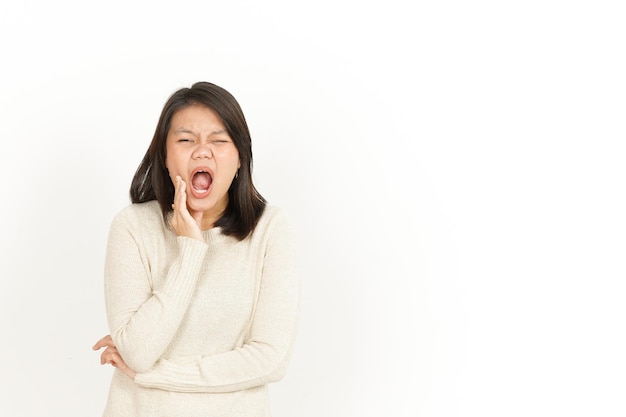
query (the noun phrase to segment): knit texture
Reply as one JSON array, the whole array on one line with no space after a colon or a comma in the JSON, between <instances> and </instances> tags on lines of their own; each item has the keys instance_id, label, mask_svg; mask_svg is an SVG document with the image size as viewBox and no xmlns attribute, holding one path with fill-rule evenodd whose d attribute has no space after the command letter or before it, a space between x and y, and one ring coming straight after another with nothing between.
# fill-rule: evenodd
<instances>
[{"instance_id":1,"label":"knit texture","mask_svg":"<svg viewBox=\"0 0 626 417\"><path fill-rule=\"evenodd\" d=\"M272 206L267 206L253 234L242 241L222 234L220 227L203 231L204 242L185 237L178 237L164 221L158 203L151 202L127 206L114 219L110 228L105 267L105 303L111 336L124 360L137 374L134 380L115 369L103 417L227 417L270 416L267 385L284 377L293 346L297 324L299 292L296 255L291 230L281 210Z\"/></svg>"}]
</instances>

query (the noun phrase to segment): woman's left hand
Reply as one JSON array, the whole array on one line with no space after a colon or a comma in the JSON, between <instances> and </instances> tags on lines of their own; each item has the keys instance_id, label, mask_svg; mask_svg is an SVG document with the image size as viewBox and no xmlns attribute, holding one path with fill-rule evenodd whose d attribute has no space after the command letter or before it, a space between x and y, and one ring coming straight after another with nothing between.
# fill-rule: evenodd
<instances>
[{"instance_id":1,"label":"woman's left hand","mask_svg":"<svg viewBox=\"0 0 626 417\"><path fill-rule=\"evenodd\" d=\"M101 355L101 364L110 364L115 367L119 369L131 378L134 379L136 374L133 370L128 367L122 358L114 344L110 335L107 335L98 341L92 348L94 350L98 350L103 347L105 348Z\"/></svg>"}]
</instances>

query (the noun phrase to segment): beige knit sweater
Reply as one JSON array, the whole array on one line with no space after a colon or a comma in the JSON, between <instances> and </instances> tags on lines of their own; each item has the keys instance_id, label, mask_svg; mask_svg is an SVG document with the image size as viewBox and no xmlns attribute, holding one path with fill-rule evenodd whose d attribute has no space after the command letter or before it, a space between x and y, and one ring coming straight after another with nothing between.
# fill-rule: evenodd
<instances>
[{"instance_id":1,"label":"beige knit sweater","mask_svg":"<svg viewBox=\"0 0 626 417\"><path fill-rule=\"evenodd\" d=\"M218 227L203 232L204 242L178 236L164 223L157 201L128 206L115 217L110 229L105 268L105 298L108 322L113 340L124 360L137 374L134 380L115 369L104 416L109 417L235 417L270 416L267 384L281 379L285 373L296 333L299 294L296 256L290 228L281 210L272 206L267 206L253 234L242 241L223 235Z\"/></svg>"}]
</instances>

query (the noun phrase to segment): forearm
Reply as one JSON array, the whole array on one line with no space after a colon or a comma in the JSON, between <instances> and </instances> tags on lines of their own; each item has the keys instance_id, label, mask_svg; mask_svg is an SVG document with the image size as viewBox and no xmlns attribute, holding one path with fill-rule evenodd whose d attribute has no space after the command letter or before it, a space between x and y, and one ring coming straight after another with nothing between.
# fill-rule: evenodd
<instances>
[{"instance_id":1,"label":"forearm","mask_svg":"<svg viewBox=\"0 0 626 417\"><path fill-rule=\"evenodd\" d=\"M250 343L238 349L225 353L197 358L179 358L174 360L161 359L154 368L147 372L136 374L135 382L145 387L171 391L215 393L232 392L246 389L278 381L283 377L286 371L291 353L291 346L286 350L278 350L272 346L261 343Z\"/></svg>"},{"instance_id":2,"label":"forearm","mask_svg":"<svg viewBox=\"0 0 626 417\"><path fill-rule=\"evenodd\" d=\"M284 218L276 216L266 229L267 239L264 247L258 250L263 259L257 296L252 309L251 323L244 340L236 349L215 354L205 355L201 352L195 355L185 353L181 356L161 358L150 370L138 373L135 378L135 382L142 386L172 391L217 393L242 390L277 381L284 375L292 352L297 329L299 306L299 278L294 241Z\"/></svg>"},{"instance_id":3,"label":"forearm","mask_svg":"<svg viewBox=\"0 0 626 417\"><path fill-rule=\"evenodd\" d=\"M284 242L281 247L268 251L265 259L263 278L251 328L246 341L241 347L220 354L189 357L164 358L147 372L139 373L135 379L137 383L146 387L185 392L227 392L245 389L279 380L285 373L291 354L297 330L299 303L299 282L295 258L292 248Z\"/></svg>"},{"instance_id":4,"label":"forearm","mask_svg":"<svg viewBox=\"0 0 626 417\"><path fill-rule=\"evenodd\" d=\"M131 252L119 253L123 248L113 248L110 252L105 270L105 296L111 335L117 348L129 367L138 372L149 370L162 355L174 336L186 312L194 292L200 268L206 253L206 244L186 238L178 238L179 255L168 271L162 285L158 288L152 288L140 259L136 259Z\"/></svg>"}]
</instances>

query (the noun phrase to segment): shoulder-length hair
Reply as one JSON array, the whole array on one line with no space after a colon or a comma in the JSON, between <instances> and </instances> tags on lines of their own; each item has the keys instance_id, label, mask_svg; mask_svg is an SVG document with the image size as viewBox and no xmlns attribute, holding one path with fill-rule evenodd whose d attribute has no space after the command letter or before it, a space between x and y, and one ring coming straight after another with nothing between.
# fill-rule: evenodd
<instances>
[{"instance_id":1,"label":"shoulder-length hair","mask_svg":"<svg viewBox=\"0 0 626 417\"><path fill-rule=\"evenodd\" d=\"M266 201L253 185L252 176L253 159L250 133L243 113L236 99L225 89L208 82L197 82L189 88L182 88L172 94L167 101L162 111L151 143L132 180L130 191L131 203L141 203L158 199L165 221L172 210L171 206L174 199L175 190L165 164L166 156L166 141L172 118L178 111L193 105L202 105L214 111L223 123L239 154L240 168L228 191L229 200L226 210L214 225L222 228L222 233L243 240L253 231L266 205Z\"/></svg>"}]
</instances>

